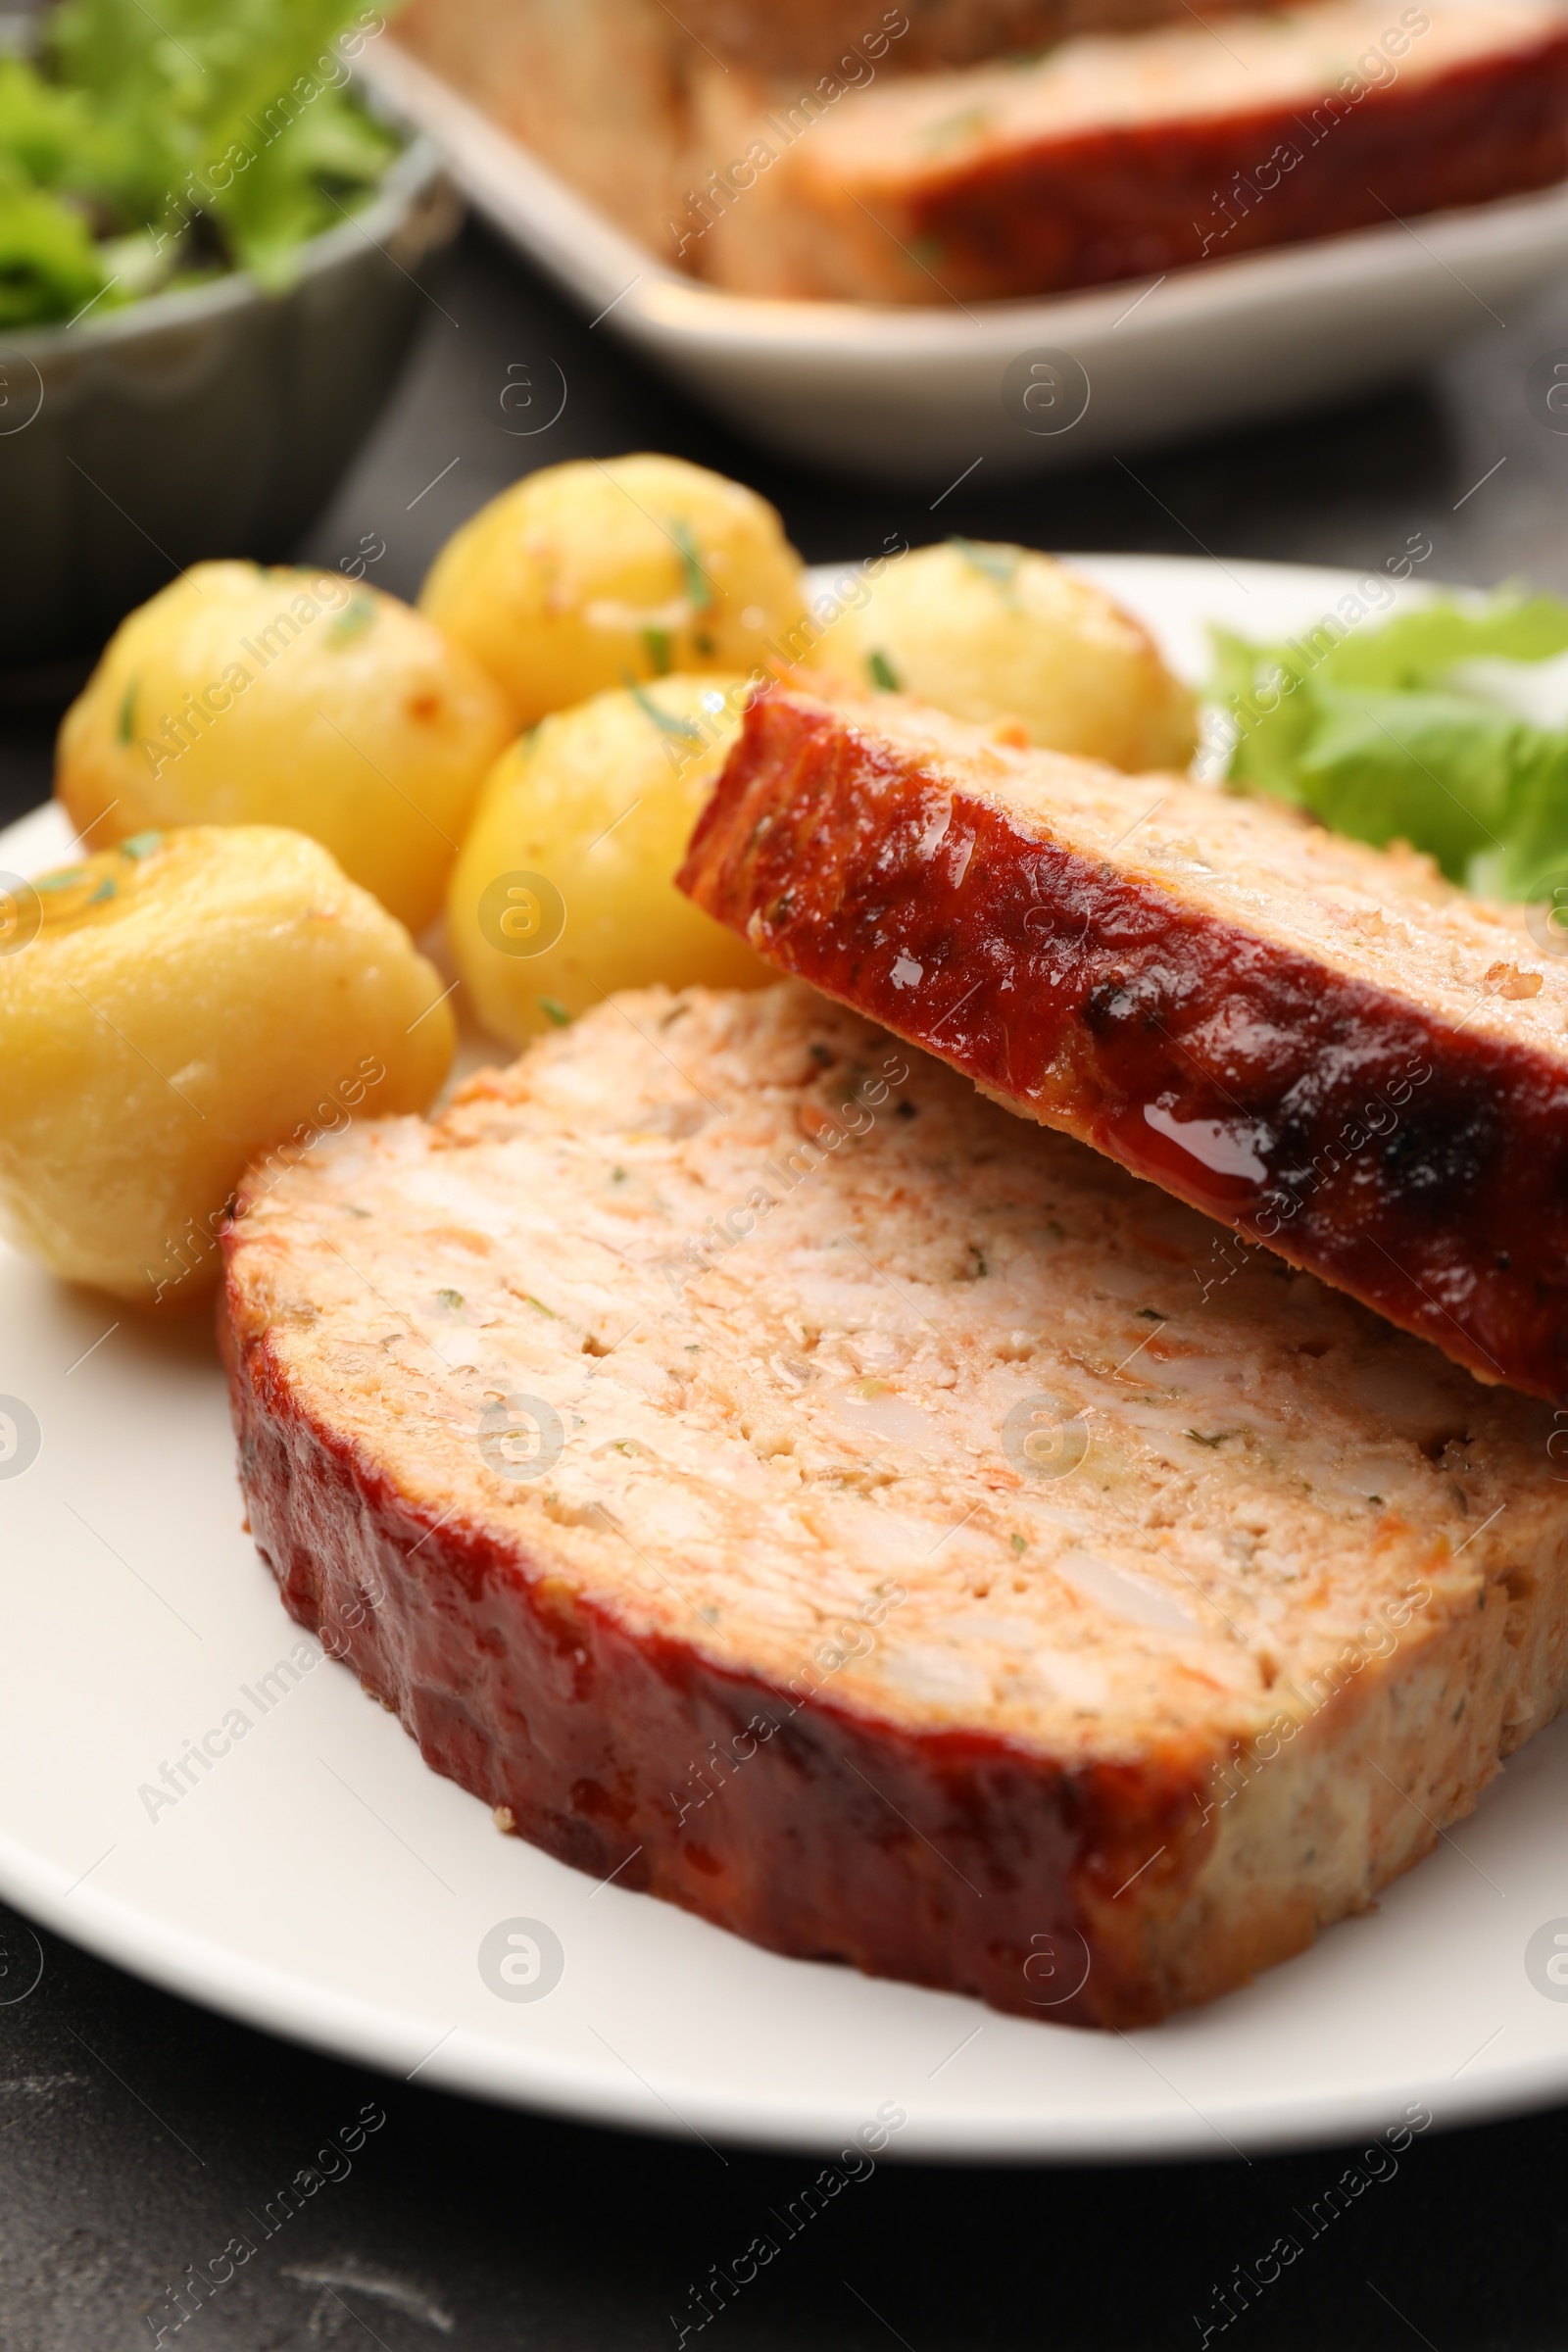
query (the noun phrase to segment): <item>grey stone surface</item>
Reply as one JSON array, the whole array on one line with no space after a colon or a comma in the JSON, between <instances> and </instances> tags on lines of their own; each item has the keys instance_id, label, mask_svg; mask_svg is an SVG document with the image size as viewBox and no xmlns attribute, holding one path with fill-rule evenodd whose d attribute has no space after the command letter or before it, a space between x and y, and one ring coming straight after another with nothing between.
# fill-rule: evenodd
<instances>
[{"instance_id":1,"label":"grey stone surface","mask_svg":"<svg viewBox=\"0 0 1568 2352\"><path fill-rule=\"evenodd\" d=\"M1429 2130L1403 2152L1319 2149L1282 2158L1102 2171L881 2166L849 2185L791 2239L778 2222L817 2173L816 2162L600 2132L387 2081L260 2036L147 1987L45 1935L37 1988L0 2012L0 2342L8 2352L143 2352L159 2340L187 2352L305 2352L318 2343L402 2352L675 2352L692 2288L766 2230L780 2254L687 2343L687 2352L1163 2352L1200 2343L1217 2292L1288 2235L1301 2251L1210 2344L1285 2352L1392 2352L1422 2342L1441 2352L1557 2347L1568 2333L1562 2195L1568 2118L1555 2114L1449 2136ZM235 2276L175 2329L180 2278L229 2249ZM308 2196L281 2193L311 2167L325 2177ZM352 2154L356 2120L382 2117Z\"/></svg>"}]
</instances>

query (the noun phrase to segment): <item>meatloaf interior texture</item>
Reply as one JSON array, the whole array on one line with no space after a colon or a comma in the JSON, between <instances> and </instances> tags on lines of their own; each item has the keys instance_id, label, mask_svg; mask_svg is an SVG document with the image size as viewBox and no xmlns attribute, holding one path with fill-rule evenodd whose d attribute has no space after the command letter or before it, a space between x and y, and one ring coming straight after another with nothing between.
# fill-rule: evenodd
<instances>
[{"instance_id":1,"label":"meatloaf interior texture","mask_svg":"<svg viewBox=\"0 0 1568 2352\"><path fill-rule=\"evenodd\" d=\"M1070 1133L1423 1336L1485 1380L1568 1399L1568 964L1537 947L1524 912L1466 898L1416 854L1375 850L1331 834L1278 805L989 741L985 732L892 696L842 708L780 689L755 705L690 847L681 887L768 959L941 1055L1015 1110Z\"/></svg>"},{"instance_id":2,"label":"meatloaf interior texture","mask_svg":"<svg viewBox=\"0 0 1568 2352\"><path fill-rule=\"evenodd\" d=\"M565 1862L665 1897L774 1949L963 1991L1023 2015L1123 2027L1212 1996L1302 1947L1422 1854L1564 1695L1568 1550L1544 1407L1477 1383L1429 1348L1064 1137L1025 1126L950 1070L798 983L752 994L627 995L463 1091L444 1116L349 1129L251 1192L228 1238L225 1340L250 1524L290 1608L398 1712L427 1758ZM947 831L949 867L971 820L956 803Z\"/></svg>"},{"instance_id":3,"label":"meatloaf interior texture","mask_svg":"<svg viewBox=\"0 0 1568 2352\"><path fill-rule=\"evenodd\" d=\"M750 0L696 0L676 16L656 0L415 0L398 18L397 40L472 98L661 257L732 291L906 304L1025 296L1139 276L1547 186L1568 174L1568 23L1561 0L1316 0L1271 10L1173 0L941 0L855 10L842 0L767 12Z\"/></svg>"}]
</instances>

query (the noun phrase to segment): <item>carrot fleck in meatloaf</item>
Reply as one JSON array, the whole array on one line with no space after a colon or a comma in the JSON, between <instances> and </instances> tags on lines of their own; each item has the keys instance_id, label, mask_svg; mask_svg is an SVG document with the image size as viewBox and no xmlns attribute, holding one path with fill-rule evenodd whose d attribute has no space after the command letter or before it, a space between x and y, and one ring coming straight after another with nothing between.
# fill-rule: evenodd
<instances>
[{"instance_id":1,"label":"carrot fleck in meatloaf","mask_svg":"<svg viewBox=\"0 0 1568 2352\"><path fill-rule=\"evenodd\" d=\"M1073 40L1037 58L881 81L835 104L733 206L697 250L704 274L754 293L914 303L1015 297L1130 278L1544 187L1568 175L1568 20L1558 0L1310 0L1312 4L1226 17L1211 28L1190 10L1175 24L1137 34Z\"/></svg>"},{"instance_id":2,"label":"carrot fleck in meatloaf","mask_svg":"<svg viewBox=\"0 0 1568 2352\"><path fill-rule=\"evenodd\" d=\"M1126 2027L1216 1994L1303 1946L1421 1855L1564 1696L1568 1553L1545 1409L1477 1384L1426 1347L1061 1137L1029 1129L952 1073L796 983L755 994L629 995L465 1089L439 1121L393 1120L334 1137L247 1204L227 1238L226 1343L250 1524L289 1606L397 1710L426 1756L552 1853L781 1950L967 1992L1018 2013Z\"/></svg>"},{"instance_id":3,"label":"carrot fleck in meatloaf","mask_svg":"<svg viewBox=\"0 0 1568 2352\"><path fill-rule=\"evenodd\" d=\"M1568 963L1537 947L1523 911L1467 899L1416 854L1383 852L1332 835L1273 802L1236 799L1171 776L1130 777L1083 760L997 744L978 729L892 696L857 708L777 690L755 705L692 841L680 883L703 908L742 932L760 955L946 1058L1015 1110L1067 1131L1358 1298L1490 1380L1568 1399Z\"/></svg>"}]
</instances>

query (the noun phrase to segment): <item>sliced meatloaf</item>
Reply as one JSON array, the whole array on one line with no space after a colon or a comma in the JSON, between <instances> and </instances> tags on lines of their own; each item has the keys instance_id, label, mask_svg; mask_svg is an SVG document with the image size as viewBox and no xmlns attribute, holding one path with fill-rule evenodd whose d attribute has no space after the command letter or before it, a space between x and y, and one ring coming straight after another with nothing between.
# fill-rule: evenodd
<instances>
[{"instance_id":1,"label":"sliced meatloaf","mask_svg":"<svg viewBox=\"0 0 1568 2352\"><path fill-rule=\"evenodd\" d=\"M1568 1548L1544 1408L1479 1386L1432 1350L1059 1136L1034 1134L954 1074L798 984L754 994L627 995L465 1090L445 1116L346 1130L243 1204L227 1241L226 1344L250 1524L290 1609L398 1713L427 1758L556 1856L782 1950L968 1992L1019 2013L1126 2027L1236 1985L1368 1900L1470 1807L1503 1756L1560 1706L1568 1668Z\"/></svg>"},{"instance_id":2,"label":"sliced meatloaf","mask_svg":"<svg viewBox=\"0 0 1568 2352\"><path fill-rule=\"evenodd\" d=\"M1192 0L809 0L790 9L763 6L761 0L693 0L673 11L661 0L408 0L395 19L395 44L471 100L662 257L703 269L705 211L723 209L735 191L731 173L760 137L781 152L847 93L885 79L1040 48L1071 36L1193 20ZM1221 19L1246 0L1203 0L1203 15Z\"/></svg>"},{"instance_id":3,"label":"sliced meatloaf","mask_svg":"<svg viewBox=\"0 0 1568 2352\"><path fill-rule=\"evenodd\" d=\"M1417 855L1382 852L1331 835L1272 802L1235 799L1174 777L1130 777L1088 762L988 741L982 731L890 696L857 708L775 690L755 706L691 844L681 887L769 959L946 1058L1017 1111L1067 1131L1431 1341L1483 1379L1568 1399L1568 961L1537 945L1524 912L1464 898Z\"/></svg>"},{"instance_id":4,"label":"sliced meatloaf","mask_svg":"<svg viewBox=\"0 0 1568 2352\"><path fill-rule=\"evenodd\" d=\"M808 135L785 140L758 125L766 156L743 165L745 193L701 243L697 267L723 284L753 292L913 304L1016 297L1131 278L1544 187L1568 175L1568 19L1559 0L1311 0L1311 4L1225 17L1212 28L1194 11L1145 33L1072 40L1035 59L883 80L819 110Z\"/></svg>"},{"instance_id":5,"label":"sliced meatloaf","mask_svg":"<svg viewBox=\"0 0 1568 2352\"><path fill-rule=\"evenodd\" d=\"M624 42L647 46L655 37L674 66L705 60L725 70L814 80L848 53L868 54L892 73L961 65L1007 54L1032 52L1074 35L1119 31L1192 18L1188 0L905 0L905 6L884 6L884 0L805 0L786 10L756 0L686 0L675 18L656 0L587 0L564 8L561 0L409 0L397 18L397 39L481 94L508 95L506 71L527 42L527 56L551 60L574 37L587 63L613 70ZM1218 19L1247 4L1247 0L1202 0L1201 15Z\"/></svg>"}]
</instances>

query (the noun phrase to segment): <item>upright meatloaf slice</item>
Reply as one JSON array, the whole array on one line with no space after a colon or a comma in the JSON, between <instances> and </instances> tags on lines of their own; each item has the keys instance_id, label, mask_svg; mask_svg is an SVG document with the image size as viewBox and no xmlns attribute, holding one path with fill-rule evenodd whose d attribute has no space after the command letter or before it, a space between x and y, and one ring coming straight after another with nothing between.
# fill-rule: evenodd
<instances>
[{"instance_id":1,"label":"upright meatloaf slice","mask_svg":"<svg viewBox=\"0 0 1568 2352\"><path fill-rule=\"evenodd\" d=\"M1034 1135L953 1074L798 985L753 994L628 995L466 1090L445 1116L346 1130L248 1203L228 1238L227 1343L250 1524L291 1609L399 1712L426 1757L564 1861L666 1897L777 1949L973 1993L1020 2013L1128 2026L1235 1985L1367 1900L1471 1806L1502 1756L1560 1706L1568 1674L1568 1555L1544 1409L1479 1387L1429 1349L1059 1137Z\"/></svg>"},{"instance_id":2,"label":"upright meatloaf slice","mask_svg":"<svg viewBox=\"0 0 1568 2352\"><path fill-rule=\"evenodd\" d=\"M739 197L698 250L704 273L750 292L910 303L1016 297L1145 275L1546 186L1568 174L1568 19L1558 0L1311 0L1311 4L1225 17L1211 29L1195 9L1158 30L1071 41L1036 59L908 76L851 93L785 148L765 121L756 127L770 156L758 177L754 151Z\"/></svg>"},{"instance_id":3,"label":"upright meatloaf slice","mask_svg":"<svg viewBox=\"0 0 1568 2352\"><path fill-rule=\"evenodd\" d=\"M1015 1110L1071 1133L1431 1341L1485 1380L1568 1398L1568 964L1536 947L1523 912L1465 899L1415 855L1384 853L1333 836L1270 802L1233 799L1171 776L1130 778L1090 762L992 743L983 732L894 697L843 708L780 690L756 704L695 835L679 881L699 905L745 935L759 953L950 1061Z\"/></svg>"}]
</instances>

